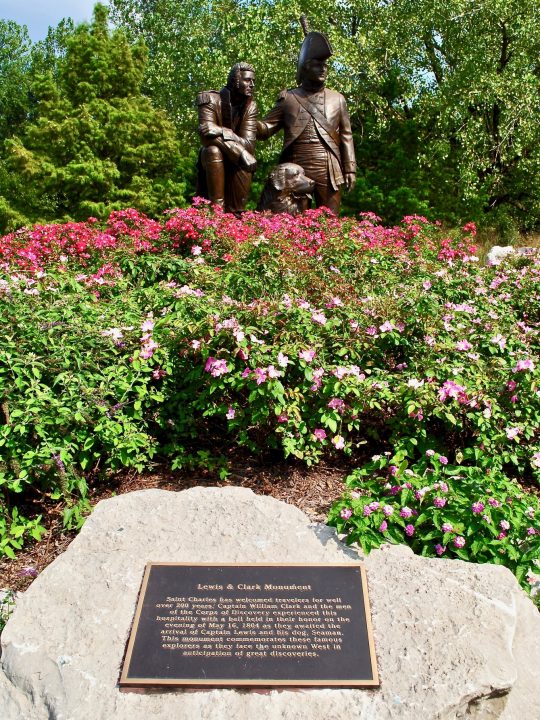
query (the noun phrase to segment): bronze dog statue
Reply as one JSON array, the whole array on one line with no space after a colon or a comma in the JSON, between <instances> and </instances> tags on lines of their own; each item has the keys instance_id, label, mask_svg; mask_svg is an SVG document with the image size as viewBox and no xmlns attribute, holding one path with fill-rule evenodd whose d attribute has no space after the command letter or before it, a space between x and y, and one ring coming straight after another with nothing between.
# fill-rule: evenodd
<instances>
[{"instance_id":1,"label":"bronze dog statue","mask_svg":"<svg viewBox=\"0 0 540 720\"><path fill-rule=\"evenodd\" d=\"M273 213L287 213L291 215L296 215L308 209L311 202L311 194L315 187L315 182L306 176L302 167L294 163L284 163L277 166L270 174L263 190L257 209L261 211L269 211Z\"/></svg>"}]
</instances>

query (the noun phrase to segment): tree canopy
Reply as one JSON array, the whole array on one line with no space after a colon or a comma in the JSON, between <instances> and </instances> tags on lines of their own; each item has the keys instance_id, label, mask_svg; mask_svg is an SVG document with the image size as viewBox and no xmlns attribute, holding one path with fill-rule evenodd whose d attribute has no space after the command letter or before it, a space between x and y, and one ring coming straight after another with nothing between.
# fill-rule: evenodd
<instances>
[{"instance_id":1,"label":"tree canopy","mask_svg":"<svg viewBox=\"0 0 540 720\"><path fill-rule=\"evenodd\" d=\"M79 25L67 39L65 55L59 58L55 76L50 72L36 76L30 86L36 102L33 114L5 144L3 167L0 172L3 199L0 203L0 219L6 228L25 221L85 219L91 216L102 216L111 209L132 206L153 214L184 201L185 184L180 175L181 162L174 127L163 112L154 108L149 98L141 93L147 53L143 41L131 45L121 30L109 31L105 6L96 5L92 24Z\"/></svg>"}]
</instances>

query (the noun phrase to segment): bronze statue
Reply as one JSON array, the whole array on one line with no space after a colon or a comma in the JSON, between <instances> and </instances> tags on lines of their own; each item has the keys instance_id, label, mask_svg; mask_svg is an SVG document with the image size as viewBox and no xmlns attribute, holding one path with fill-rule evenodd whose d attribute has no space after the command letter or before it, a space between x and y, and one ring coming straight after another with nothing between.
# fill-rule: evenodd
<instances>
[{"instance_id":1,"label":"bronze statue","mask_svg":"<svg viewBox=\"0 0 540 720\"><path fill-rule=\"evenodd\" d=\"M307 25L302 17L305 36L299 55L297 67L297 81L300 87L282 91L275 106L257 125L257 139L267 139L283 128L284 132L284 145L279 162L290 162L300 165L308 177L315 181L315 202L317 207L326 206L337 214L340 206L342 184L350 191L355 185L356 162L350 121L344 97L339 93L325 87L328 68L327 61L333 52L327 37L320 32L308 32Z\"/></svg>"},{"instance_id":2,"label":"bronze statue","mask_svg":"<svg viewBox=\"0 0 540 720\"><path fill-rule=\"evenodd\" d=\"M291 215L296 215L303 212L309 208L312 198L311 194L315 187L315 182L307 177L302 167L293 163L283 163L275 167L268 177L257 207L258 211L269 211L273 213L287 213Z\"/></svg>"},{"instance_id":3,"label":"bronze statue","mask_svg":"<svg viewBox=\"0 0 540 720\"><path fill-rule=\"evenodd\" d=\"M256 164L254 153L256 138L256 121L257 109L253 97L255 82L255 75L253 67L247 63L239 62L231 68L226 86L219 91L213 90L199 93L197 99L199 122L199 132L203 146L199 154L198 166L197 195L204 197L221 206L228 212L239 213L245 208Z\"/></svg>"}]
</instances>

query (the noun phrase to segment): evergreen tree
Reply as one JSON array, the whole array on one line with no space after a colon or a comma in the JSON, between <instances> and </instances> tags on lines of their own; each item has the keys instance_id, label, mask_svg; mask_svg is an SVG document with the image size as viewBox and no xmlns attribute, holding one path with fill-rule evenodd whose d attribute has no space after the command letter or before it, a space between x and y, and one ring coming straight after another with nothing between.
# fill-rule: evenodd
<instances>
[{"instance_id":1,"label":"evergreen tree","mask_svg":"<svg viewBox=\"0 0 540 720\"><path fill-rule=\"evenodd\" d=\"M59 60L56 79L50 72L36 78L32 86L36 101L35 115L25 124L20 132L5 142L4 168L0 168L0 184L4 197L0 202L0 225L7 229L23 221L83 220L91 216L102 217L113 209L132 206L151 214L184 203L185 184L179 175L180 158L174 128L162 111L158 111L141 91L147 53L143 42L130 45L122 31L109 31L106 8L99 4L95 7L93 23L78 26L67 40L65 56Z\"/></svg>"}]
</instances>

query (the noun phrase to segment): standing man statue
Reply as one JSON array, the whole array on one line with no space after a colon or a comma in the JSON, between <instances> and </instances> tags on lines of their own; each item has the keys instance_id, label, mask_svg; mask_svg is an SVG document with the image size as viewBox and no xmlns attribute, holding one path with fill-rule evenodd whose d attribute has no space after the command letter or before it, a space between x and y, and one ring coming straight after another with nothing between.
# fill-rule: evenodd
<instances>
[{"instance_id":1,"label":"standing man statue","mask_svg":"<svg viewBox=\"0 0 540 720\"><path fill-rule=\"evenodd\" d=\"M297 81L300 87L282 91L276 104L263 120L257 123L257 137L264 140L284 129L284 145L279 162L291 162L300 165L308 177L315 181L315 202L317 207L326 206L337 214L340 206L342 184L350 191L355 185L356 162L350 120L344 97L339 93L325 87L328 68L327 61L333 52L327 36L318 32L308 32L307 24L303 16L301 21L305 36L299 55L297 67Z\"/></svg>"},{"instance_id":2,"label":"standing man statue","mask_svg":"<svg viewBox=\"0 0 540 720\"><path fill-rule=\"evenodd\" d=\"M254 153L256 138L256 122L257 108L252 98L255 84L255 74L252 66L241 61L231 68L226 86L218 92L213 90L199 93L197 98L199 125L198 129L202 144L197 167L198 171L197 194L224 208L226 212L239 213L244 210L248 198L253 173L256 167Z\"/></svg>"}]
</instances>

